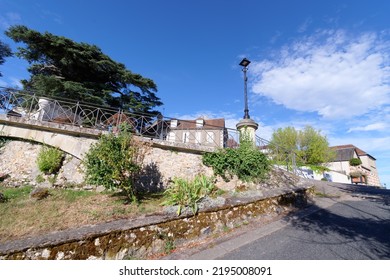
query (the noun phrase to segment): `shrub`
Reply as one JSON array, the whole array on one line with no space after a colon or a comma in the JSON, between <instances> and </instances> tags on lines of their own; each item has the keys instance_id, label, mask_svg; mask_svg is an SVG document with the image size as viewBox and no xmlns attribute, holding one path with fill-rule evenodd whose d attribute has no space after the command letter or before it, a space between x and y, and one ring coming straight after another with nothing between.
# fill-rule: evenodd
<instances>
[{"instance_id":1,"label":"shrub","mask_svg":"<svg viewBox=\"0 0 390 280\"><path fill-rule=\"evenodd\" d=\"M102 135L96 144L92 145L85 157L86 177L87 182L91 184L101 185L108 189L113 190L120 189L127 197L133 201L137 201L137 194L134 184L134 180L141 168L142 158L141 145L132 137L131 133L126 130L121 130L116 137L114 134Z\"/></svg>"},{"instance_id":2,"label":"shrub","mask_svg":"<svg viewBox=\"0 0 390 280\"><path fill-rule=\"evenodd\" d=\"M211 193L215 189L215 185L213 183L213 179L202 175L198 175L191 181L180 178L174 178L173 183L164 193L165 199L163 205L177 205L178 207L177 214L180 215L182 208L187 206L191 207L193 213L196 214L198 211L198 202L204 197Z\"/></svg>"},{"instance_id":3,"label":"shrub","mask_svg":"<svg viewBox=\"0 0 390 280\"><path fill-rule=\"evenodd\" d=\"M38 167L40 171L46 174L54 174L58 172L62 165L63 159L64 159L64 155L62 151L61 151L56 148L45 146L43 146L40 151L38 155L37 161Z\"/></svg>"},{"instance_id":4,"label":"shrub","mask_svg":"<svg viewBox=\"0 0 390 280\"><path fill-rule=\"evenodd\" d=\"M362 162L360 158L351 158L349 162L351 166L357 166L361 164L362 164Z\"/></svg>"},{"instance_id":5,"label":"shrub","mask_svg":"<svg viewBox=\"0 0 390 280\"><path fill-rule=\"evenodd\" d=\"M203 163L207 166L212 167L215 175L220 175L223 179L228 180L235 175L241 180L246 181L258 182L266 177L270 169L270 164L266 156L254 146L250 140L242 140L238 149L229 148L210 153L205 153L203 156Z\"/></svg>"}]
</instances>

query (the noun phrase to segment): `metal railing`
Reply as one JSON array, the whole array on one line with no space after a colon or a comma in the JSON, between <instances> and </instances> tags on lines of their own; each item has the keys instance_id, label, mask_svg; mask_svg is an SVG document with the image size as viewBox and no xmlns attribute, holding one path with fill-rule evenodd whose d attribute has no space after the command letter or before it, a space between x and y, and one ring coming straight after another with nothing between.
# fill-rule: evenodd
<instances>
[{"instance_id":1,"label":"metal railing","mask_svg":"<svg viewBox=\"0 0 390 280\"><path fill-rule=\"evenodd\" d=\"M139 114L110 107L99 106L91 104L77 102L61 98L55 98L35 94L35 93L0 87L0 115L5 115L8 117L16 117L25 120L35 120L43 123L50 122L94 129L104 131L117 132L119 128L122 124L127 124L135 135L145 137L173 142L178 142L195 146L202 146L222 148L229 142L226 128L223 122L220 126L208 124L206 119L205 123L199 123L196 121L180 120L159 115L155 115Z\"/></svg>"},{"instance_id":2,"label":"metal railing","mask_svg":"<svg viewBox=\"0 0 390 280\"><path fill-rule=\"evenodd\" d=\"M240 139L240 133L238 130L224 127L224 123L220 125L210 125L207 120L198 122L165 117L161 115L142 115L118 109L90 104L75 102L71 100L55 98L39 95L29 92L13 89L0 87L0 115L6 115L6 117L13 117L20 118L24 120L35 120L43 123L50 122L88 128L116 133L122 124L126 124L131 129L133 133L139 136L171 142L178 142L193 147L226 148L234 148L239 147ZM274 166L293 173L297 175L304 176L296 164L297 156L294 152L273 145L268 141L256 135L256 146L274 162Z\"/></svg>"}]
</instances>

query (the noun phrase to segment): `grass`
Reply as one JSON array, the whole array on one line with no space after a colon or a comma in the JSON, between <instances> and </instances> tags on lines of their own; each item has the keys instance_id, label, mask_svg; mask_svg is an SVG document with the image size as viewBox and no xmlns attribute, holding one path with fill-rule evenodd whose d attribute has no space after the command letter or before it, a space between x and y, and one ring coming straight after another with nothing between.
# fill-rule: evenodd
<instances>
[{"instance_id":1,"label":"grass","mask_svg":"<svg viewBox=\"0 0 390 280\"><path fill-rule=\"evenodd\" d=\"M119 219L137 217L143 214L156 212L162 209L161 205L162 199L161 195L145 196L138 205L134 204L125 204L126 200L116 193L100 193L89 191L62 189L50 189L50 196L42 200L36 200L29 197L32 187L28 186L17 188L6 188L0 186L0 192L4 194L7 199L6 203L0 203L0 242L3 242L29 236L37 235L53 231L60 230Z\"/></svg>"},{"instance_id":2,"label":"grass","mask_svg":"<svg viewBox=\"0 0 390 280\"><path fill-rule=\"evenodd\" d=\"M321 192L315 192L314 195L318 197L325 198L339 198L340 196L341 195L336 195L328 194Z\"/></svg>"}]
</instances>

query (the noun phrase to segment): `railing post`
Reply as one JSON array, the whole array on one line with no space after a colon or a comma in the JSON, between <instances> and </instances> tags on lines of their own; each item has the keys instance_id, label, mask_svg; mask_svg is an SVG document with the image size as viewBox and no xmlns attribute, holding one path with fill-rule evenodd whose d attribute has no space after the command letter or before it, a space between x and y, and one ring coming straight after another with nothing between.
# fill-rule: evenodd
<instances>
[{"instance_id":1,"label":"railing post","mask_svg":"<svg viewBox=\"0 0 390 280\"><path fill-rule=\"evenodd\" d=\"M296 176L297 175L297 171L296 160L296 155L293 151L292 154L292 166L293 172Z\"/></svg>"},{"instance_id":2,"label":"railing post","mask_svg":"<svg viewBox=\"0 0 390 280\"><path fill-rule=\"evenodd\" d=\"M76 104L76 106L74 114L73 123L71 124L76 125L76 117L78 113L77 113L79 105L79 100Z\"/></svg>"},{"instance_id":3,"label":"railing post","mask_svg":"<svg viewBox=\"0 0 390 280\"><path fill-rule=\"evenodd\" d=\"M122 119L122 111L123 110L119 109L119 113L117 114L119 114L117 119L116 128L119 133L119 127L121 123Z\"/></svg>"},{"instance_id":4,"label":"railing post","mask_svg":"<svg viewBox=\"0 0 390 280\"><path fill-rule=\"evenodd\" d=\"M13 94L11 91L7 96L5 100L4 106L5 112L6 114L7 109L11 103L11 99Z\"/></svg>"},{"instance_id":5,"label":"railing post","mask_svg":"<svg viewBox=\"0 0 390 280\"><path fill-rule=\"evenodd\" d=\"M163 119L160 114L157 119L158 125L157 130L158 138L161 140L163 140L163 137L164 123Z\"/></svg>"},{"instance_id":6,"label":"railing post","mask_svg":"<svg viewBox=\"0 0 390 280\"><path fill-rule=\"evenodd\" d=\"M142 136L145 131L144 128L144 123L148 123L145 121L145 117L144 116L141 116L140 120L141 119L140 124L139 125L137 121L136 125L139 127L135 128L134 129L134 130L137 134L137 129L139 130L138 133Z\"/></svg>"},{"instance_id":7,"label":"railing post","mask_svg":"<svg viewBox=\"0 0 390 280\"><path fill-rule=\"evenodd\" d=\"M32 112L32 108L36 98L36 94L34 93L31 100L30 101L30 108L28 114L29 114L29 118L31 118Z\"/></svg>"}]
</instances>

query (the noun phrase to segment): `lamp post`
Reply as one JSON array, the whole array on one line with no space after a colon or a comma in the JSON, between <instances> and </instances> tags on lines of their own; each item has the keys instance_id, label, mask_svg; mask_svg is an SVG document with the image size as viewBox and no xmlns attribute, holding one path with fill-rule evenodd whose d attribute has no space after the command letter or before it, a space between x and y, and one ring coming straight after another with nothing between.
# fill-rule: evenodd
<instances>
[{"instance_id":1,"label":"lamp post","mask_svg":"<svg viewBox=\"0 0 390 280\"><path fill-rule=\"evenodd\" d=\"M244 117L242 118L246 119L250 119L248 106L247 89L247 75L246 75L248 67L247 69L247 67L250 63L251 62L247 59L245 58L238 64L244 68L242 70L244 74L244 103L245 101Z\"/></svg>"},{"instance_id":2,"label":"lamp post","mask_svg":"<svg viewBox=\"0 0 390 280\"><path fill-rule=\"evenodd\" d=\"M245 58L238 64L243 67L242 71L244 72L244 103L245 101L244 115L243 119L239 121L236 125L237 129L240 133L240 141L249 138L255 145L256 143L256 130L258 129L258 125L255 121L250 118L249 113L248 105L247 88L247 67L250 63L251 62L247 59Z\"/></svg>"}]
</instances>

